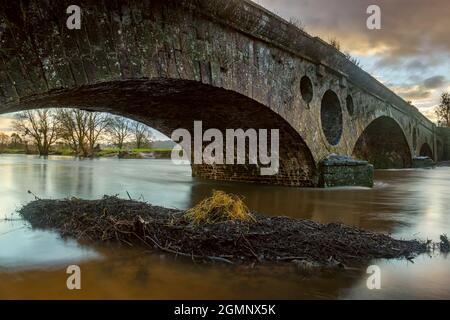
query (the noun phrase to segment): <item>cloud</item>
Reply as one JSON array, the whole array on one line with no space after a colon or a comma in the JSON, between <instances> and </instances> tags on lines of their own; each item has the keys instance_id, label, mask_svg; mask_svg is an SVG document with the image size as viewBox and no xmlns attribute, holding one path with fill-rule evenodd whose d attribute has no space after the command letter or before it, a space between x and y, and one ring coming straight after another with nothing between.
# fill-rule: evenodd
<instances>
[{"instance_id":1,"label":"cloud","mask_svg":"<svg viewBox=\"0 0 450 320\"><path fill-rule=\"evenodd\" d=\"M376 74L378 78L384 79L384 83L389 83L389 87L404 98L424 108L431 107L437 104L442 91L449 90L449 81L443 75L447 75L450 71L450 0L341 0L337 1L323 0L254 0L263 6L287 19L293 17L301 21L306 31L325 40L336 39L340 42L342 50L348 52L362 60L369 73ZM368 5L378 5L381 9L381 30L369 30L365 24L369 16L366 12Z\"/></svg>"},{"instance_id":2,"label":"cloud","mask_svg":"<svg viewBox=\"0 0 450 320\"><path fill-rule=\"evenodd\" d=\"M0 132L9 133L12 131L11 125L12 125L13 118L11 116L5 115L0 115Z\"/></svg>"},{"instance_id":3,"label":"cloud","mask_svg":"<svg viewBox=\"0 0 450 320\"><path fill-rule=\"evenodd\" d=\"M431 120L431 121L436 122L438 121L438 118L436 114L436 106L432 107L431 107L423 109L421 111L425 116Z\"/></svg>"},{"instance_id":4,"label":"cloud","mask_svg":"<svg viewBox=\"0 0 450 320\"><path fill-rule=\"evenodd\" d=\"M386 68L388 67L401 65L403 62L399 57L395 56L388 55L381 58L376 62L375 67L378 68ZM425 66L424 64L424 68L427 68L426 64Z\"/></svg>"},{"instance_id":5,"label":"cloud","mask_svg":"<svg viewBox=\"0 0 450 320\"><path fill-rule=\"evenodd\" d=\"M306 27L307 31L317 34L325 39L332 37L339 38L344 49L355 51L362 49L369 51L375 48L381 48L385 55L393 57L418 56L426 57L432 52L442 51L450 53L450 38L447 33L450 28L450 1L446 0L348 0L331 1L327 0L257 0L262 5L277 11L286 18L294 16L301 20ZM369 30L366 25L366 21L369 16L366 12L368 6L373 4L378 5L381 9L382 30Z\"/></svg>"},{"instance_id":6,"label":"cloud","mask_svg":"<svg viewBox=\"0 0 450 320\"><path fill-rule=\"evenodd\" d=\"M419 99L420 100L428 99L434 95L438 90L435 89L444 89L446 84L447 79L441 75L437 75L432 77L427 78L417 84L406 84L398 86L392 86L392 90L402 97L406 100L410 100L417 103Z\"/></svg>"},{"instance_id":7,"label":"cloud","mask_svg":"<svg viewBox=\"0 0 450 320\"><path fill-rule=\"evenodd\" d=\"M395 92L406 100L408 100L413 101L426 99L431 97L432 96L432 92L423 86L419 86L414 86L398 87L392 88Z\"/></svg>"},{"instance_id":8,"label":"cloud","mask_svg":"<svg viewBox=\"0 0 450 320\"><path fill-rule=\"evenodd\" d=\"M444 76L440 75L432 77L424 80L424 87L428 89L435 89L443 87L445 85L446 79Z\"/></svg>"}]
</instances>

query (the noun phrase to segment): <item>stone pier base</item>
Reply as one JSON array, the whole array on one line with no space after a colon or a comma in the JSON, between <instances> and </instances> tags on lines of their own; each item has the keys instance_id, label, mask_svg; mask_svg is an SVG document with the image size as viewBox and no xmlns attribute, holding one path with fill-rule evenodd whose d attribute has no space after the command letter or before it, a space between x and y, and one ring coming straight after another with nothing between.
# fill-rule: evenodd
<instances>
[{"instance_id":1,"label":"stone pier base","mask_svg":"<svg viewBox=\"0 0 450 320\"><path fill-rule=\"evenodd\" d=\"M413 158L413 168L432 168L436 166L436 164L431 158L427 157L415 157L417 158Z\"/></svg>"},{"instance_id":2,"label":"stone pier base","mask_svg":"<svg viewBox=\"0 0 450 320\"><path fill-rule=\"evenodd\" d=\"M210 165L203 164L199 165L192 165L192 176L198 178L210 180L222 181L241 182L261 184L297 187L312 187L316 186L314 179L311 179L311 175L307 170L309 169L294 166L288 170L282 167L276 175L270 176L265 176L261 175L258 167L254 165Z\"/></svg>"},{"instance_id":3,"label":"stone pier base","mask_svg":"<svg viewBox=\"0 0 450 320\"><path fill-rule=\"evenodd\" d=\"M374 167L366 161L357 160L343 156L332 155L321 161L319 165L319 186L325 188L344 186L354 186L373 187L374 181L373 182L374 171Z\"/></svg>"}]
</instances>

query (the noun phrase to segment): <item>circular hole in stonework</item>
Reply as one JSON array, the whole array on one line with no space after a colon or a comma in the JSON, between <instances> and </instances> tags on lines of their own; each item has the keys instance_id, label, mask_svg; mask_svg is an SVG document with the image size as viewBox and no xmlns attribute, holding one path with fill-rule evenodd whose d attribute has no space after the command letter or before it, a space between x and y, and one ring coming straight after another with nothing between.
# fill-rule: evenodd
<instances>
[{"instance_id":1,"label":"circular hole in stonework","mask_svg":"<svg viewBox=\"0 0 450 320\"><path fill-rule=\"evenodd\" d=\"M331 145L337 145L339 142L343 131L343 127L342 112L340 102L338 97L333 91L329 90L324 94L322 99L321 108L321 119L322 129L327 140Z\"/></svg>"},{"instance_id":2,"label":"circular hole in stonework","mask_svg":"<svg viewBox=\"0 0 450 320\"><path fill-rule=\"evenodd\" d=\"M301 78L300 86L301 94L303 99L306 103L310 103L312 101L313 97L313 86L311 81L309 77L305 76Z\"/></svg>"},{"instance_id":3,"label":"circular hole in stonework","mask_svg":"<svg viewBox=\"0 0 450 320\"><path fill-rule=\"evenodd\" d=\"M348 95L346 99L346 104L347 110L350 116L353 116L354 112L354 104L353 99L351 95Z\"/></svg>"}]
</instances>

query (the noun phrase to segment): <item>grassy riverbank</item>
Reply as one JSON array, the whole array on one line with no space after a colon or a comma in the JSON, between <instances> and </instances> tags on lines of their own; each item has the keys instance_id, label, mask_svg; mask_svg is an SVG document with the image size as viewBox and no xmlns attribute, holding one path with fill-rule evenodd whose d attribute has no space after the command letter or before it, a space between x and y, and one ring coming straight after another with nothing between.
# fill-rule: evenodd
<instances>
[{"instance_id":1,"label":"grassy riverbank","mask_svg":"<svg viewBox=\"0 0 450 320\"><path fill-rule=\"evenodd\" d=\"M148 158L165 159L169 159L171 155L172 150L168 149L147 148L137 149L138 148L133 149L121 150L117 148L106 148L95 152L94 155L95 158L104 157L117 157L127 159L144 159ZM37 151L22 149L7 148L0 151L0 156L1 154L34 155L38 155ZM50 155L71 156L77 156L71 149L62 148L59 148L51 150Z\"/></svg>"},{"instance_id":2,"label":"grassy riverbank","mask_svg":"<svg viewBox=\"0 0 450 320\"><path fill-rule=\"evenodd\" d=\"M95 154L96 157L115 157L131 159L143 159L149 157L160 159L170 159L172 150L168 149L155 149L151 148L145 149L136 149L122 150L112 148L114 149L104 149L100 151Z\"/></svg>"}]
</instances>

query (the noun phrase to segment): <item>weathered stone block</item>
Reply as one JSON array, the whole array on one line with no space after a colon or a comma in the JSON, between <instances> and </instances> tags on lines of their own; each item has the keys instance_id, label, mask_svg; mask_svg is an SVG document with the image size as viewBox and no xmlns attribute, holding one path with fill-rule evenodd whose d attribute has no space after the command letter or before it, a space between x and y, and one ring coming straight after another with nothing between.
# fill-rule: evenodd
<instances>
[{"instance_id":1,"label":"weathered stone block","mask_svg":"<svg viewBox=\"0 0 450 320\"><path fill-rule=\"evenodd\" d=\"M417 157L413 158L413 168L432 168L436 166L436 164L431 158L427 157Z\"/></svg>"},{"instance_id":2,"label":"weathered stone block","mask_svg":"<svg viewBox=\"0 0 450 320\"><path fill-rule=\"evenodd\" d=\"M374 167L366 161L357 160L344 156L331 155L320 162L319 167L319 186L325 188L344 186L354 186L373 187L373 183Z\"/></svg>"}]
</instances>

